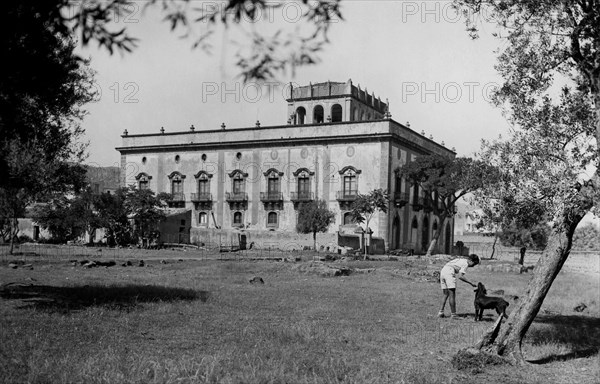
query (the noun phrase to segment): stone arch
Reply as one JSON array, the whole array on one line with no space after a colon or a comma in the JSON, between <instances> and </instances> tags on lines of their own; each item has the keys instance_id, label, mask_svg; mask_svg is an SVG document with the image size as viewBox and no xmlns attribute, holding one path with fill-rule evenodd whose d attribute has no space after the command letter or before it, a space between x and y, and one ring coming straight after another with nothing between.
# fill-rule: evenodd
<instances>
[{"instance_id":1,"label":"stone arch","mask_svg":"<svg viewBox=\"0 0 600 384\"><path fill-rule=\"evenodd\" d=\"M295 120L295 124L301 125L305 124L306 113L306 109L303 107L301 106L296 109Z\"/></svg>"}]
</instances>

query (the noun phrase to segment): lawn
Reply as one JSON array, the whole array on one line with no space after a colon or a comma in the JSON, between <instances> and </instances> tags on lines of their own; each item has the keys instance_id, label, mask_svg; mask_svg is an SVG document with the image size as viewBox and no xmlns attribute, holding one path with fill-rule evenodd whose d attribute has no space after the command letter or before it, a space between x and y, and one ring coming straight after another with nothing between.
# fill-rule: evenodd
<instances>
[{"instance_id":1,"label":"lawn","mask_svg":"<svg viewBox=\"0 0 600 384\"><path fill-rule=\"evenodd\" d=\"M330 278L306 272L309 261L295 262L161 258L156 256L141 267L135 262L125 268L118 259L116 266L89 268L67 261L32 261L33 269L9 269L4 261L0 267L0 383L205 383L598 383L600 335L599 275L562 271L526 339L523 351L531 364L522 368L499 365L478 369L458 370L450 363L455 352L474 343L493 322L492 311L486 311L484 323L473 322L473 289L464 283L457 289L459 320L439 319L435 316L441 300L439 285L423 272L440 269L443 264L430 264L425 260L332 262L352 268L375 268L370 272ZM484 282L489 290L503 289L507 295L520 295L531 275L489 271L475 266L469 275L472 280ZM255 276L263 277L264 284L252 284L248 281ZM582 313L572 309L581 302L588 306Z\"/></svg>"}]
</instances>

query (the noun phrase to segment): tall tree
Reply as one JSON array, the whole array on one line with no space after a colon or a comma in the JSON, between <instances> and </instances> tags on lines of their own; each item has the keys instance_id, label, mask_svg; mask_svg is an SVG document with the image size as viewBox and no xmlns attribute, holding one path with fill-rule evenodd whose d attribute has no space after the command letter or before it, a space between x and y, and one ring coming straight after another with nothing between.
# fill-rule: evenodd
<instances>
[{"instance_id":1,"label":"tall tree","mask_svg":"<svg viewBox=\"0 0 600 384\"><path fill-rule=\"evenodd\" d=\"M495 182L496 169L481 161L463 157L454 158L434 154L421 156L397 169L397 176L404 178L420 188L425 195L426 205L430 206L439 219L439 228L443 228L446 220L454 216L456 201L464 196L481 188L491 182ZM427 256L431 256L440 237L441 229L434 233L427 251Z\"/></svg>"},{"instance_id":2,"label":"tall tree","mask_svg":"<svg viewBox=\"0 0 600 384\"><path fill-rule=\"evenodd\" d=\"M598 141L600 137L600 2L596 0L569 1L563 0L518 0L507 2L480 0L455 0L454 4L467 15L467 26L473 37L477 36L479 15L485 14L488 21L497 23L499 31L497 35L506 41L498 57L497 68L505 82L495 95L495 103L505 109L506 115L514 127L510 139L485 143L483 157L498 165L503 170L503 194L514 201L514 206L526 208L513 210L519 216L527 216L527 207L538 204L549 214L552 224L552 232L547 246L539 260L525 294L504 325L499 322L491 337L477 344L480 348L505 356L517 362L523 362L521 343L552 284L570 253L574 231L583 217L598 202Z\"/></svg>"},{"instance_id":3,"label":"tall tree","mask_svg":"<svg viewBox=\"0 0 600 384\"><path fill-rule=\"evenodd\" d=\"M127 194L130 188L124 187L119 189L113 194L107 192L99 195L95 201L95 208L98 214L99 226L105 229L105 237L109 246L122 246L130 243L133 236L133 231L130 224L126 204Z\"/></svg>"},{"instance_id":4,"label":"tall tree","mask_svg":"<svg viewBox=\"0 0 600 384\"><path fill-rule=\"evenodd\" d=\"M6 59L0 83L0 186L3 211L0 215L11 218L12 225L31 202L56 192L74 191L84 186L85 170L77 164L83 157L85 146L77 142L81 135L80 121L84 114L80 106L93 99L92 75L86 63L78 59L74 54L75 45L68 32L48 22L48 13L52 6L42 1L25 1L14 3L3 3L0 7L0 55Z\"/></svg>"},{"instance_id":5,"label":"tall tree","mask_svg":"<svg viewBox=\"0 0 600 384\"><path fill-rule=\"evenodd\" d=\"M128 213L128 217L134 221L134 235L143 246L144 242L158 237L158 224L166 219L166 213L167 201L171 198L170 194L162 193L155 195L153 190L147 189L139 189L135 188L129 188L126 194L125 206Z\"/></svg>"},{"instance_id":6,"label":"tall tree","mask_svg":"<svg viewBox=\"0 0 600 384\"><path fill-rule=\"evenodd\" d=\"M352 204L350 214L353 220L357 223L365 223L365 230L366 236L370 236L371 231L369 225L370 222L377 212L387 213L389 204L389 195L386 190L380 189L376 189L366 194L358 194L357 198ZM365 260L368 250L366 244L365 247L364 256Z\"/></svg>"},{"instance_id":7,"label":"tall tree","mask_svg":"<svg viewBox=\"0 0 600 384\"><path fill-rule=\"evenodd\" d=\"M298 209L298 220L296 228L298 232L306 234L312 233L313 237L313 249L317 251L317 244L316 237L317 233L322 233L326 232L330 226L335 220L335 214L327 208L327 203L323 200L319 200L301 203Z\"/></svg>"}]
</instances>

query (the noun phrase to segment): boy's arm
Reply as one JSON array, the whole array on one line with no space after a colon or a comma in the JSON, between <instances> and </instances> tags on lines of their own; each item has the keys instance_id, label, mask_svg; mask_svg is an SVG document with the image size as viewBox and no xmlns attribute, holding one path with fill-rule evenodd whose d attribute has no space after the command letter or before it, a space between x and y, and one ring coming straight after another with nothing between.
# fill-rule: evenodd
<instances>
[{"instance_id":1,"label":"boy's arm","mask_svg":"<svg viewBox=\"0 0 600 384\"><path fill-rule=\"evenodd\" d=\"M464 276L459 276L458 278L463 281L469 284L474 287L476 286L476 285L472 283L466 279L465 280Z\"/></svg>"}]
</instances>

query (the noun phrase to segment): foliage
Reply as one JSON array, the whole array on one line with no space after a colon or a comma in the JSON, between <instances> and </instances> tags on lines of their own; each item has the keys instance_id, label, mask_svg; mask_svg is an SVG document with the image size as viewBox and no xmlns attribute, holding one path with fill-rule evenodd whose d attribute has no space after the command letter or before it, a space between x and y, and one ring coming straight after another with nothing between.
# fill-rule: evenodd
<instances>
[{"instance_id":1,"label":"foliage","mask_svg":"<svg viewBox=\"0 0 600 384\"><path fill-rule=\"evenodd\" d=\"M129 189L127 188L120 188L113 194L107 192L99 195L95 201L95 208L98 214L99 226L105 228L105 237L109 246L132 244L133 235L131 226L129 222L127 209L125 203Z\"/></svg>"},{"instance_id":2,"label":"foliage","mask_svg":"<svg viewBox=\"0 0 600 384\"><path fill-rule=\"evenodd\" d=\"M240 33L231 38L240 47L236 54L236 64L244 81L261 81L273 79L279 74L289 71L293 74L298 66L315 64L319 59L318 55L328 43L328 30L334 24L342 20L339 0L302 0L294 4L292 13L300 12L297 22L283 23L285 27L273 31L269 22L276 15L284 15L286 4L261 0L232 0L221 2L207 2L197 3L190 0L150 0L143 5L144 11L150 8L158 8L171 30L181 32L182 36L191 40L192 48L199 48L209 54L212 50L211 39L220 26L227 28L239 27ZM94 42L111 52L131 52L137 45L138 39L131 36L126 28L115 28L111 21L125 18L138 9L139 2L128 0L114 0L110 1L86 0L74 3L70 0L30 1L24 6L6 5L8 15L20 12L37 12L39 16L36 22L65 37L78 36L84 46ZM250 31L242 27L247 23L253 26Z\"/></svg>"},{"instance_id":3,"label":"foliage","mask_svg":"<svg viewBox=\"0 0 600 384\"><path fill-rule=\"evenodd\" d=\"M414 160L397 169L397 176L402 177L421 188L431 201L437 195L439 200L438 204L434 204L434 208L441 216L450 217L454 215L454 207L457 200L466 195L494 182L498 170L482 161L464 157L453 158L436 154L419 156Z\"/></svg>"},{"instance_id":4,"label":"foliage","mask_svg":"<svg viewBox=\"0 0 600 384\"><path fill-rule=\"evenodd\" d=\"M353 220L358 223L366 222L366 228L369 229L369 223L373 216L378 212L387 213L388 210L389 198L387 191L380 189L376 189L366 194L358 194L357 198L352 204L350 214Z\"/></svg>"},{"instance_id":5,"label":"foliage","mask_svg":"<svg viewBox=\"0 0 600 384\"><path fill-rule=\"evenodd\" d=\"M582 250L590 250L596 251L600 250L600 231L596 225L590 223L583 226L579 226L576 230L574 234L573 240L574 248Z\"/></svg>"},{"instance_id":6,"label":"foliage","mask_svg":"<svg viewBox=\"0 0 600 384\"><path fill-rule=\"evenodd\" d=\"M78 142L83 132L80 125L85 112L81 108L83 104L92 100L95 94L92 86L93 76L86 63L73 54L75 46L68 31L50 22L55 6L55 2L29 1L28 2L2 3L0 15L3 39L0 45L0 56L6 58L0 83L0 202L0 216L5 224L8 217L13 231L16 235L16 217L22 217L26 206L36 200L45 199L54 194L77 191L83 187L85 171L78 163L84 158L85 145Z\"/></svg>"},{"instance_id":7,"label":"foliage","mask_svg":"<svg viewBox=\"0 0 600 384\"><path fill-rule=\"evenodd\" d=\"M314 247L316 250L316 234L320 232L323 233L327 231L331 224L335 222L335 214L327 208L327 203L323 200L304 202L299 205L298 212L298 221L296 227L297 231L304 234L313 233Z\"/></svg>"},{"instance_id":8,"label":"foliage","mask_svg":"<svg viewBox=\"0 0 600 384\"><path fill-rule=\"evenodd\" d=\"M600 136L600 1L519 0L508 2L481 0L454 0L453 4L463 12L467 20L467 28L474 38L478 33L478 21L483 14L499 28L496 35L505 39L496 68L505 81L493 96L494 103L503 109L512 129L508 140L500 139L483 143L481 157L501 170L497 186L486 191L487 198L499 201L498 212L509 222L526 222L546 216L552 224L552 232L546 249L540 259L534 275L529 284L526 295L512 312L510 321L500 330L498 337L484 347L502 354L507 354L522 363L521 343L523 338L541 307L544 299L569 254L575 228L585 214L598 204L598 140Z\"/></svg>"},{"instance_id":9,"label":"foliage","mask_svg":"<svg viewBox=\"0 0 600 384\"><path fill-rule=\"evenodd\" d=\"M32 216L33 220L38 223L41 227L49 231L53 238L58 242L64 242L77 240L87 233L91 233L99 224L96 214L93 209L93 196L89 187L86 191L72 198L62 196L55 199L48 203L36 205L33 209Z\"/></svg>"},{"instance_id":10,"label":"foliage","mask_svg":"<svg viewBox=\"0 0 600 384\"><path fill-rule=\"evenodd\" d=\"M153 239L158 238L158 224L166 218L165 210L167 202L170 198L170 194L164 193L160 193L155 196L154 191L147 189L139 189L131 186L127 191L124 203L125 208L127 213L127 217L134 221L134 229L133 233L135 238L139 241L144 241L144 239Z\"/></svg>"},{"instance_id":11,"label":"foliage","mask_svg":"<svg viewBox=\"0 0 600 384\"><path fill-rule=\"evenodd\" d=\"M506 246L524 247L524 246L530 249L543 250L547 245L549 236L551 232L551 228L545 223L539 223L528 228L519 227L514 223L506 227L503 227L500 236L501 243Z\"/></svg>"}]
</instances>

